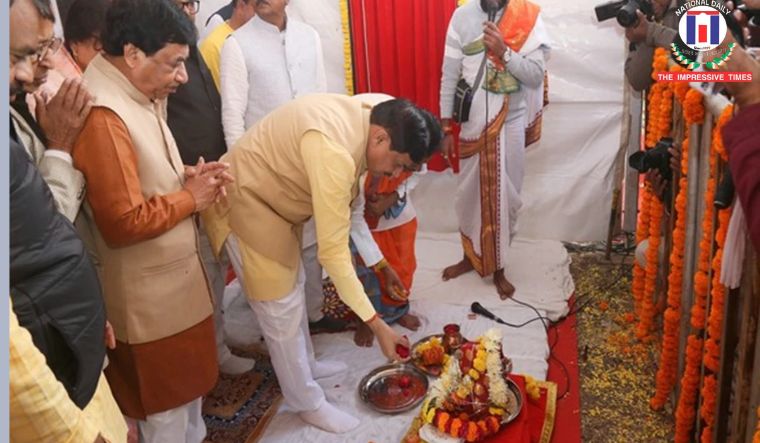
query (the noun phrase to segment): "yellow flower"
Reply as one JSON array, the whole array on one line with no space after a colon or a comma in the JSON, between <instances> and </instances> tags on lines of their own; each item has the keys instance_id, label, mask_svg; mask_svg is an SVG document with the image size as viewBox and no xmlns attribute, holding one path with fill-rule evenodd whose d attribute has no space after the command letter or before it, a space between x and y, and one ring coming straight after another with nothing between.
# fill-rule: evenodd
<instances>
[{"instance_id":1,"label":"yellow flower","mask_svg":"<svg viewBox=\"0 0 760 443\"><path fill-rule=\"evenodd\" d=\"M534 400L538 400L540 397L540 388L536 380L530 376L526 375L525 378L526 387L526 391L529 397Z\"/></svg>"},{"instance_id":2,"label":"yellow flower","mask_svg":"<svg viewBox=\"0 0 760 443\"><path fill-rule=\"evenodd\" d=\"M341 23L343 38L345 84L348 95L354 95L353 73L351 39L348 6L348 0L341 0L340 5Z\"/></svg>"},{"instance_id":3,"label":"yellow flower","mask_svg":"<svg viewBox=\"0 0 760 443\"><path fill-rule=\"evenodd\" d=\"M480 373L474 369L470 369L468 372L468 375L474 380L478 380L480 377Z\"/></svg>"},{"instance_id":4,"label":"yellow flower","mask_svg":"<svg viewBox=\"0 0 760 443\"><path fill-rule=\"evenodd\" d=\"M506 411L504 409L493 407L489 407L489 413L492 415L501 416L505 415Z\"/></svg>"},{"instance_id":5,"label":"yellow flower","mask_svg":"<svg viewBox=\"0 0 760 443\"><path fill-rule=\"evenodd\" d=\"M425 417L425 421L428 423L433 423L435 417L436 411L436 409L435 408L431 408L427 413Z\"/></svg>"},{"instance_id":6,"label":"yellow flower","mask_svg":"<svg viewBox=\"0 0 760 443\"><path fill-rule=\"evenodd\" d=\"M486 359L484 358L476 358L473 362L473 366L477 371L482 372L480 373L485 372L486 368Z\"/></svg>"}]
</instances>

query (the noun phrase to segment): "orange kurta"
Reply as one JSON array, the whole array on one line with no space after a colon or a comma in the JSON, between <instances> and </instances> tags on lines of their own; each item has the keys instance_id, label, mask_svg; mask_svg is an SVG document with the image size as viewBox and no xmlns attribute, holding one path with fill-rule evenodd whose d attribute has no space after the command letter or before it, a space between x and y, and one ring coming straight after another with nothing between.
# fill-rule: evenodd
<instances>
[{"instance_id":1,"label":"orange kurta","mask_svg":"<svg viewBox=\"0 0 760 443\"><path fill-rule=\"evenodd\" d=\"M114 112L104 108L93 109L73 151L74 164L87 178L87 199L102 237L116 248L157 237L194 213L195 205L192 195L186 189L167 195L143 196L138 173L137 158L129 133L123 122ZM174 335L146 343L130 344L117 340L117 348L109 353L110 366L105 370L114 395L125 416L141 419L148 415L177 407L205 394L214 386L218 375L213 320L210 316L194 326ZM166 316L183 314L180 312L167 312ZM122 223L130 225L126 231Z\"/></svg>"}]
</instances>

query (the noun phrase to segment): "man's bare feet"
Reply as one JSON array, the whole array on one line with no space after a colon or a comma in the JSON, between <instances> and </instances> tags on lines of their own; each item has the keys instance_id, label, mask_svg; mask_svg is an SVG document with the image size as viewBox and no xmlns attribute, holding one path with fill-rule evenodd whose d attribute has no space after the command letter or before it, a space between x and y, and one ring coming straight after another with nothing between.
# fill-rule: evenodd
<instances>
[{"instance_id":1,"label":"man's bare feet","mask_svg":"<svg viewBox=\"0 0 760 443\"><path fill-rule=\"evenodd\" d=\"M504 300L512 296L515 292L515 288L507 279L504 274L504 270L500 269L495 272L493 278L494 283L501 299Z\"/></svg>"},{"instance_id":2,"label":"man's bare feet","mask_svg":"<svg viewBox=\"0 0 760 443\"><path fill-rule=\"evenodd\" d=\"M359 322L357 329L354 336L354 340L357 345L363 347L371 347L373 343L374 339L374 334L370 328L367 324L363 322Z\"/></svg>"},{"instance_id":3,"label":"man's bare feet","mask_svg":"<svg viewBox=\"0 0 760 443\"><path fill-rule=\"evenodd\" d=\"M421 325L421 323L418 317L414 315L407 313L398 319L398 324L407 329L414 331L418 330Z\"/></svg>"},{"instance_id":4,"label":"man's bare feet","mask_svg":"<svg viewBox=\"0 0 760 443\"><path fill-rule=\"evenodd\" d=\"M473 271L474 267L466 255L465 255L461 261L454 265L449 266L443 270L442 275L442 279L445 281L456 278L463 274Z\"/></svg>"}]
</instances>

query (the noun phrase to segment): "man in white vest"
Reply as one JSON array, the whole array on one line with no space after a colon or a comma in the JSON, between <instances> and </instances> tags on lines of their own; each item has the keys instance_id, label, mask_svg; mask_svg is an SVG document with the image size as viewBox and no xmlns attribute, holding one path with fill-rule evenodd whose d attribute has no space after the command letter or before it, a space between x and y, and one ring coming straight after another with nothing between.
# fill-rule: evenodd
<instances>
[{"instance_id":1,"label":"man in white vest","mask_svg":"<svg viewBox=\"0 0 760 443\"><path fill-rule=\"evenodd\" d=\"M191 22L170 0L114 0L107 14L102 53L94 58L84 75L95 98L95 104L73 150L74 162L89 184L81 228L92 241L92 250L103 288L108 318L114 327L117 345L108 355L111 363L105 371L122 413L137 420L141 442L201 443L206 432L201 413L201 398L215 385L218 374L212 300L198 248L198 233L194 215L222 197L223 185L231 181L224 164L199 162L193 169L184 166L164 116L165 99L188 79L185 63L196 35Z\"/></svg>"}]
</instances>

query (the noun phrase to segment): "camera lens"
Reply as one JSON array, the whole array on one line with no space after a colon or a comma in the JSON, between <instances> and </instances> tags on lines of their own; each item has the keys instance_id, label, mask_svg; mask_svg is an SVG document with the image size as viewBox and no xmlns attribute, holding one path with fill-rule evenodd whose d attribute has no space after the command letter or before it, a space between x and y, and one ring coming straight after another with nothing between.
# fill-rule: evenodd
<instances>
[{"instance_id":1,"label":"camera lens","mask_svg":"<svg viewBox=\"0 0 760 443\"><path fill-rule=\"evenodd\" d=\"M622 26L627 28L635 25L638 19L636 12L638 8L634 2L630 2L619 10L616 17L619 24Z\"/></svg>"}]
</instances>

